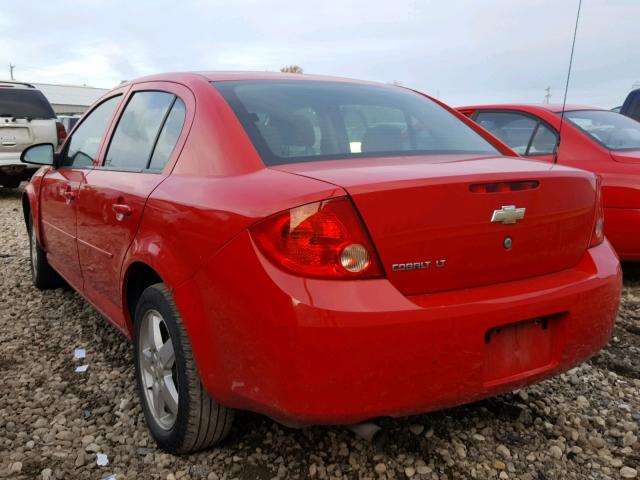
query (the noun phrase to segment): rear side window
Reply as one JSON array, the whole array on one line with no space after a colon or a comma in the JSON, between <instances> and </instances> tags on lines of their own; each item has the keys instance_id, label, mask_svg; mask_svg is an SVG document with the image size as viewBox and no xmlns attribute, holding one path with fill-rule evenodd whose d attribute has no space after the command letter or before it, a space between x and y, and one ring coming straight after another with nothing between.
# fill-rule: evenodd
<instances>
[{"instance_id":1,"label":"rear side window","mask_svg":"<svg viewBox=\"0 0 640 480\"><path fill-rule=\"evenodd\" d=\"M127 105L119 121L112 138L106 157L105 166L109 167L140 170L147 168L158 136L176 97L170 93L154 91L143 91L134 93Z\"/></svg>"},{"instance_id":2,"label":"rear side window","mask_svg":"<svg viewBox=\"0 0 640 480\"><path fill-rule=\"evenodd\" d=\"M87 116L83 118L82 122L74 132L67 144L68 148L61 162L61 166L70 166L78 168L85 167L92 165L104 134L116 108L122 96L118 95L105 101L90 112Z\"/></svg>"},{"instance_id":3,"label":"rear side window","mask_svg":"<svg viewBox=\"0 0 640 480\"><path fill-rule=\"evenodd\" d=\"M515 151L521 155L525 155L532 135L537 124L535 120L530 117L515 113L497 112L479 112L475 119L478 124L508 145Z\"/></svg>"},{"instance_id":4,"label":"rear side window","mask_svg":"<svg viewBox=\"0 0 640 480\"><path fill-rule=\"evenodd\" d=\"M446 109L420 94L399 88L340 82L281 80L262 80L258 81L224 81L212 83L234 111L266 165L369 156L395 156L445 154L499 155L498 151L487 141Z\"/></svg>"},{"instance_id":5,"label":"rear side window","mask_svg":"<svg viewBox=\"0 0 640 480\"><path fill-rule=\"evenodd\" d=\"M26 118L33 119L52 119L56 117L50 104L43 94L38 90L27 88L0 88L0 117Z\"/></svg>"},{"instance_id":6,"label":"rear side window","mask_svg":"<svg viewBox=\"0 0 640 480\"><path fill-rule=\"evenodd\" d=\"M174 149L183 127L186 114L186 110L185 105L181 99L177 98L166 120L158 139L148 168L152 170L162 170L169 159Z\"/></svg>"},{"instance_id":7,"label":"rear side window","mask_svg":"<svg viewBox=\"0 0 640 480\"><path fill-rule=\"evenodd\" d=\"M554 154L556 148L557 140L557 134L540 120L531 116L515 112L508 112L482 111L477 113L474 119L478 124L500 139L520 155L530 156Z\"/></svg>"},{"instance_id":8,"label":"rear side window","mask_svg":"<svg viewBox=\"0 0 640 480\"><path fill-rule=\"evenodd\" d=\"M557 138L556 134L549 128L545 125L540 123L537 128L536 132L534 134L527 152L527 155L549 155L554 153L556 148Z\"/></svg>"}]
</instances>

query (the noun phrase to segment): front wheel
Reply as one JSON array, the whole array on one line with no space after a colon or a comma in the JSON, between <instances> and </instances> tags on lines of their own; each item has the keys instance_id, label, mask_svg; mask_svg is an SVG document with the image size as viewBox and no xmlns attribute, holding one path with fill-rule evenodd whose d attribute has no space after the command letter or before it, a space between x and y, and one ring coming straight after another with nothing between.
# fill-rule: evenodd
<instances>
[{"instance_id":1,"label":"front wheel","mask_svg":"<svg viewBox=\"0 0 640 480\"><path fill-rule=\"evenodd\" d=\"M188 453L204 449L219 443L230 432L234 411L220 405L208 395L200 381L189 340L181 318L170 293L164 284L160 283L146 288L138 302L135 314L134 337L136 376L140 399L147 424L159 447L171 453Z\"/></svg>"},{"instance_id":2,"label":"front wheel","mask_svg":"<svg viewBox=\"0 0 640 480\"><path fill-rule=\"evenodd\" d=\"M42 290L47 289L56 288L64 285L64 281L54 269L50 265L46 257L46 253L40 246L37 241L33 224L33 220L30 216L27 228L29 237L30 255L30 260L32 280L35 287Z\"/></svg>"}]
</instances>

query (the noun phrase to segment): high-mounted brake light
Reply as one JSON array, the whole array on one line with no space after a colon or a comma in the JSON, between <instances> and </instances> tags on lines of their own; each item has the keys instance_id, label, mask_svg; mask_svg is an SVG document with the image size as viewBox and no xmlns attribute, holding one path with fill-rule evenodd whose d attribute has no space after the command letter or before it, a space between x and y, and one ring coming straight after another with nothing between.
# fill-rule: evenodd
<instances>
[{"instance_id":1,"label":"high-mounted brake light","mask_svg":"<svg viewBox=\"0 0 640 480\"><path fill-rule=\"evenodd\" d=\"M303 276L334 279L371 278L381 277L382 273L377 256L369 239L366 230L349 198L342 197L300 206L274 215L255 225L251 230L251 235L262 252L274 263L284 269Z\"/></svg>"},{"instance_id":2,"label":"high-mounted brake light","mask_svg":"<svg viewBox=\"0 0 640 480\"><path fill-rule=\"evenodd\" d=\"M601 186L601 179L598 175L596 182L596 211L592 233L589 248L594 247L601 244L604 240L605 237L604 232L604 216Z\"/></svg>"},{"instance_id":3,"label":"high-mounted brake light","mask_svg":"<svg viewBox=\"0 0 640 480\"><path fill-rule=\"evenodd\" d=\"M479 184L474 184L470 185L470 191L474 193L500 193L505 192L520 191L539 188L539 181L535 180L530 181L523 181L503 182Z\"/></svg>"}]
</instances>

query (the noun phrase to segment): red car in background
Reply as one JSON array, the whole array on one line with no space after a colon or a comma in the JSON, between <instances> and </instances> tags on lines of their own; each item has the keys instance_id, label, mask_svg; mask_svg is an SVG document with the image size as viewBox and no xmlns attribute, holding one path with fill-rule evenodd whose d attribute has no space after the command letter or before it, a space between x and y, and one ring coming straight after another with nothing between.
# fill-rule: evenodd
<instances>
[{"instance_id":1,"label":"red car in background","mask_svg":"<svg viewBox=\"0 0 640 480\"><path fill-rule=\"evenodd\" d=\"M459 107L458 110L472 119L524 157L551 162L556 161L560 164L580 168L594 172L601 176L605 219L605 234L623 261L640 261L640 123L621 114L592 107L569 105L565 107L564 122L560 147L556 153L562 106L550 104L497 104Z\"/></svg>"},{"instance_id":2,"label":"red car in background","mask_svg":"<svg viewBox=\"0 0 640 480\"><path fill-rule=\"evenodd\" d=\"M603 235L599 184L591 172L522 159L467 118L420 93L393 86L304 75L216 72L158 75L123 84L98 101L76 126L58 153L49 143L28 148L22 160L43 165L26 188L22 204L30 240L32 278L39 289L59 285L61 276L134 343L137 382L146 422L159 445L170 452L191 452L217 443L229 432L234 409L255 410L288 424L350 424L374 417L408 415L460 404L515 389L566 370L594 354L608 340L617 313L621 276L618 259Z\"/></svg>"}]
</instances>

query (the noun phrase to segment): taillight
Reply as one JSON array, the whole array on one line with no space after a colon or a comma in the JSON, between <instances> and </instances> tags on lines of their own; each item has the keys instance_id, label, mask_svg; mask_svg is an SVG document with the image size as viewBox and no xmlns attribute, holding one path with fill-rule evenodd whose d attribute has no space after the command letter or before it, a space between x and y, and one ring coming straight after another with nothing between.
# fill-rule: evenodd
<instances>
[{"instance_id":1,"label":"taillight","mask_svg":"<svg viewBox=\"0 0 640 480\"><path fill-rule=\"evenodd\" d=\"M64 126L61 122L56 122L57 138L57 140L58 146L62 144L66 138L67 137L67 133Z\"/></svg>"},{"instance_id":2,"label":"taillight","mask_svg":"<svg viewBox=\"0 0 640 480\"><path fill-rule=\"evenodd\" d=\"M363 224L349 198L342 197L300 206L274 215L255 225L251 230L251 235L262 252L274 263L284 269L302 276L337 279L382 277L382 272L377 257Z\"/></svg>"},{"instance_id":3,"label":"taillight","mask_svg":"<svg viewBox=\"0 0 640 480\"><path fill-rule=\"evenodd\" d=\"M604 215L602 198L601 181L600 177L598 175L596 182L596 213L594 221L594 225L591 238L589 247L593 247L601 244L604 240Z\"/></svg>"}]
</instances>

